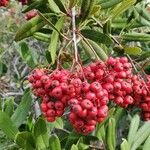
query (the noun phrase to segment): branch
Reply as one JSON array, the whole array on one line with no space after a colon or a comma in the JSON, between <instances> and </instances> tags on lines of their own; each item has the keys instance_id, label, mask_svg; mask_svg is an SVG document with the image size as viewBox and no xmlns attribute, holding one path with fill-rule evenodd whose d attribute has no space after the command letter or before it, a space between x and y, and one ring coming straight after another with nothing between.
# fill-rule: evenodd
<instances>
[{"instance_id":1,"label":"branch","mask_svg":"<svg viewBox=\"0 0 150 150\"><path fill-rule=\"evenodd\" d=\"M76 30L76 24L75 17L76 13L75 8L74 6L72 9L72 26L73 38L74 46L75 54L74 52L75 56L75 62L78 62L78 54L77 43Z\"/></svg>"}]
</instances>

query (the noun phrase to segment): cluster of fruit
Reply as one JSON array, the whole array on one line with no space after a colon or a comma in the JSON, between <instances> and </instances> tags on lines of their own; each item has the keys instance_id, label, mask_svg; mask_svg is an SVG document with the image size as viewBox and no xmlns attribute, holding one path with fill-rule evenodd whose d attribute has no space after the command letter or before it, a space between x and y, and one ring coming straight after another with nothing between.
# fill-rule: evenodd
<instances>
[{"instance_id":1,"label":"cluster of fruit","mask_svg":"<svg viewBox=\"0 0 150 150\"><path fill-rule=\"evenodd\" d=\"M138 107L142 109L143 119L146 120L150 119L150 114L148 109L150 105L150 98L149 94L150 84L150 79L147 83L138 75L134 75L131 63L130 63L126 57L116 58L111 57L105 62L97 61L81 68L76 68L74 72L71 72L65 69L55 70L50 73L47 69L35 69L31 74L28 79L32 85L33 91L36 96L40 97L41 101L41 109L44 116L49 122L53 122L58 117L62 116L66 108L69 108L68 118L70 122L78 133L87 134L94 130L97 122L101 123L107 116L108 112L108 102L113 101L117 105L126 109L129 105Z\"/></svg>"},{"instance_id":2,"label":"cluster of fruit","mask_svg":"<svg viewBox=\"0 0 150 150\"><path fill-rule=\"evenodd\" d=\"M3 6L3 7L7 7L9 3L9 0L0 0L0 7Z\"/></svg>"}]
</instances>

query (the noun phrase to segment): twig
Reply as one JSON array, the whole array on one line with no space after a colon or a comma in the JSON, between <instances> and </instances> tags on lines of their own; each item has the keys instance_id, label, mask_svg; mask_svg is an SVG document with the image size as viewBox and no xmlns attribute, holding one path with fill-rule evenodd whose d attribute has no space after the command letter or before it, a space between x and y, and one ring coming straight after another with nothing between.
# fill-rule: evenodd
<instances>
[{"instance_id":1,"label":"twig","mask_svg":"<svg viewBox=\"0 0 150 150\"><path fill-rule=\"evenodd\" d=\"M103 25L94 17L92 17L93 20L102 28L103 28Z\"/></svg>"},{"instance_id":2,"label":"twig","mask_svg":"<svg viewBox=\"0 0 150 150\"><path fill-rule=\"evenodd\" d=\"M23 94L23 92L10 92L2 95L5 97L12 96L22 96Z\"/></svg>"},{"instance_id":3,"label":"twig","mask_svg":"<svg viewBox=\"0 0 150 150\"><path fill-rule=\"evenodd\" d=\"M15 60L14 65L13 63L14 70L18 77L19 79L20 77L20 75L16 66L20 58L18 56Z\"/></svg>"},{"instance_id":4,"label":"twig","mask_svg":"<svg viewBox=\"0 0 150 150\"><path fill-rule=\"evenodd\" d=\"M136 73L138 73L138 71L136 67L133 62L133 61L129 55L127 53L126 55L130 61Z\"/></svg>"},{"instance_id":5,"label":"twig","mask_svg":"<svg viewBox=\"0 0 150 150\"><path fill-rule=\"evenodd\" d=\"M64 35L64 34L57 30L57 28L45 17L42 13L38 11L39 16L40 16L45 19L45 20L51 27L55 29L55 31L57 31L61 36L67 40L71 40L69 38Z\"/></svg>"},{"instance_id":6,"label":"twig","mask_svg":"<svg viewBox=\"0 0 150 150\"><path fill-rule=\"evenodd\" d=\"M75 18L76 14L75 7L73 7L72 10L72 27L73 37L74 47L75 53L74 51L75 57L75 62L78 62L78 53L77 44L76 31L76 23Z\"/></svg>"}]
</instances>

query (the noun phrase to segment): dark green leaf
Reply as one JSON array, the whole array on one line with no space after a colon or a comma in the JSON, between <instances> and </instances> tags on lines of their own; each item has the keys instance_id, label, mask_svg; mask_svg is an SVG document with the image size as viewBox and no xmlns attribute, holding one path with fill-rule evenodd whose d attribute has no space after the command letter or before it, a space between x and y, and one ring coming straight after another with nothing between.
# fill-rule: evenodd
<instances>
[{"instance_id":1,"label":"dark green leaf","mask_svg":"<svg viewBox=\"0 0 150 150\"><path fill-rule=\"evenodd\" d=\"M57 5L62 12L66 14L67 12L62 2L60 1L62 0L53 0Z\"/></svg>"},{"instance_id":2,"label":"dark green leaf","mask_svg":"<svg viewBox=\"0 0 150 150\"><path fill-rule=\"evenodd\" d=\"M136 3L136 0L123 0L122 3L118 4L111 12L112 13L110 13L112 18L114 18L121 14L131 7L133 5Z\"/></svg>"},{"instance_id":3,"label":"dark green leaf","mask_svg":"<svg viewBox=\"0 0 150 150\"><path fill-rule=\"evenodd\" d=\"M143 51L139 57L138 56L138 60L145 60L145 59L150 57L150 51Z\"/></svg>"},{"instance_id":4,"label":"dark green leaf","mask_svg":"<svg viewBox=\"0 0 150 150\"><path fill-rule=\"evenodd\" d=\"M48 50L49 48L49 52L50 51L53 64L55 63L56 55L57 47L58 43L56 42L58 42L59 34L58 32L54 30L52 33L51 38L50 44ZM63 25L64 21L64 17L61 17L58 21L55 26L56 27L58 31L60 31Z\"/></svg>"},{"instance_id":5,"label":"dark green leaf","mask_svg":"<svg viewBox=\"0 0 150 150\"><path fill-rule=\"evenodd\" d=\"M47 149L49 145L49 140L47 128L45 120L41 118L39 118L35 124L34 129L34 136L36 144L36 148L39 150Z\"/></svg>"},{"instance_id":6,"label":"dark green leaf","mask_svg":"<svg viewBox=\"0 0 150 150\"><path fill-rule=\"evenodd\" d=\"M18 130L15 125L15 122L11 121L11 120L8 115L4 112L0 111L0 129L5 133L8 138L15 139L16 133L17 135Z\"/></svg>"},{"instance_id":7,"label":"dark green leaf","mask_svg":"<svg viewBox=\"0 0 150 150\"><path fill-rule=\"evenodd\" d=\"M92 12L96 1L94 0L82 0L81 11L81 17L82 21L83 21L91 15L91 11Z\"/></svg>"},{"instance_id":8,"label":"dark green leaf","mask_svg":"<svg viewBox=\"0 0 150 150\"><path fill-rule=\"evenodd\" d=\"M0 76L6 73L7 72L7 68L6 64L5 64L1 62L0 63Z\"/></svg>"},{"instance_id":9,"label":"dark green leaf","mask_svg":"<svg viewBox=\"0 0 150 150\"><path fill-rule=\"evenodd\" d=\"M28 21L23 24L18 30L15 37L15 41L19 41L23 39L31 36L36 32L40 30L45 24L46 26L46 22L41 18L43 17L37 16Z\"/></svg>"},{"instance_id":10,"label":"dark green leaf","mask_svg":"<svg viewBox=\"0 0 150 150\"><path fill-rule=\"evenodd\" d=\"M145 33L139 33L133 32L131 33L127 33L122 35L122 39L128 41L150 41L150 35Z\"/></svg>"},{"instance_id":11,"label":"dark green leaf","mask_svg":"<svg viewBox=\"0 0 150 150\"><path fill-rule=\"evenodd\" d=\"M81 136L80 134L77 134L73 132L71 133L69 134L71 135L69 135L65 146L65 150L70 150L72 145L77 143L77 142Z\"/></svg>"},{"instance_id":12,"label":"dark green leaf","mask_svg":"<svg viewBox=\"0 0 150 150\"><path fill-rule=\"evenodd\" d=\"M39 32L35 32L33 35L34 38L41 41L46 42L48 43L50 40L50 35L48 35L44 33Z\"/></svg>"},{"instance_id":13,"label":"dark green leaf","mask_svg":"<svg viewBox=\"0 0 150 150\"><path fill-rule=\"evenodd\" d=\"M88 45L83 39L81 42L81 43L86 55L92 60L96 60L98 57L96 54L95 56L96 52L94 54L93 50L94 51L93 47Z\"/></svg>"},{"instance_id":14,"label":"dark green leaf","mask_svg":"<svg viewBox=\"0 0 150 150\"><path fill-rule=\"evenodd\" d=\"M48 63L50 64L52 61L50 52L47 50L45 52L45 56Z\"/></svg>"},{"instance_id":15,"label":"dark green leaf","mask_svg":"<svg viewBox=\"0 0 150 150\"><path fill-rule=\"evenodd\" d=\"M100 4L100 5L102 9L106 9L114 6L120 3L121 2L123 1L121 0L108 0L110 1L106 1Z\"/></svg>"},{"instance_id":16,"label":"dark green leaf","mask_svg":"<svg viewBox=\"0 0 150 150\"><path fill-rule=\"evenodd\" d=\"M95 42L91 40L88 40L91 45L99 57L102 61L106 61L108 58L108 57L104 50Z\"/></svg>"},{"instance_id":17,"label":"dark green leaf","mask_svg":"<svg viewBox=\"0 0 150 150\"><path fill-rule=\"evenodd\" d=\"M29 11L35 9L39 9L37 8L41 7L41 5L46 1L44 0L37 0L32 3L26 8L21 12L25 13Z\"/></svg>"},{"instance_id":18,"label":"dark green leaf","mask_svg":"<svg viewBox=\"0 0 150 150\"><path fill-rule=\"evenodd\" d=\"M35 150L35 142L33 137L31 133L26 131L25 132L21 132L17 134L15 140L16 144L18 144L18 145L26 150Z\"/></svg>"},{"instance_id":19,"label":"dark green leaf","mask_svg":"<svg viewBox=\"0 0 150 150\"><path fill-rule=\"evenodd\" d=\"M109 44L107 45L112 44L112 40L111 39L108 35L101 33L101 32L90 29L83 29L82 31L81 29L81 34L85 37L91 40L96 42L97 43Z\"/></svg>"},{"instance_id":20,"label":"dark green leaf","mask_svg":"<svg viewBox=\"0 0 150 150\"><path fill-rule=\"evenodd\" d=\"M48 0L49 4L51 10L57 13L60 13L60 11L58 7L54 1L55 0Z\"/></svg>"},{"instance_id":21,"label":"dark green leaf","mask_svg":"<svg viewBox=\"0 0 150 150\"><path fill-rule=\"evenodd\" d=\"M25 92L24 96L23 96L19 105L12 116L11 119L14 123L16 126L17 127L18 127L23 123L27 116L31 107L32 99L30 91L26 91L28 92Z\"/></svg>"},{"instance_id":22,"label":"dark green leaf","mask_svg":"<svg viewBox=\"0 0 150 150\"><path fill-rule=\"evenodd\" d=\"M150 18L148 10L145 9L147 8L144 8L139 4L135 6L135 10L138 12L141 17L148 21L150 21Z\"/></svg>"}]
</instances>

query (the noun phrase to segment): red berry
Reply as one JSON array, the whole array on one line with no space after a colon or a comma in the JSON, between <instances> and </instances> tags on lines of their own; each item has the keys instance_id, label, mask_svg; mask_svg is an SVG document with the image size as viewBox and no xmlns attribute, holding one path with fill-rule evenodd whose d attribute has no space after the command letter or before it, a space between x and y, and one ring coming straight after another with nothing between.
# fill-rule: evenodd
<instances>
[{"instance_id":1,"label":"red berry","mask_svg":"<svg viewBox=\"0 0 150 150\"><path fill-rule=\"evenodd\" d=\"M47 112L47 116L50 117L55 117L56 115L56 113L54 109L49 109Z\"/></svg>"},{"instance_id":2,"label":"red berry","mask_svg":"<svg viewBox=\"0 0 150 150\"><path fill-rule=\"evenodd\" d=\"M82 108L90 110L88 109L91 109L93 107L93 103L89 100L88 99L84 99L81 103Z\"/></svg>"},{"instance_id":3,"label":"red berry","mask_svg":"<svg viewBox=\"0 0 150 150\"><path fill-rule=\"evenodd\" d=\"M90 88L93 92L97 92L102 89L102 87L100 83L96 81L92 83L91 82Z\"/></svg>"},{"instance_id":4,"label":"red berry","mask_svg":"<svg viewBox=\"0 0 150 150\"><path fill-rule=\"evenodd\" d=\"M61 110L61 112L64 108L64 104L60 101L56 101L58 102L55 102L55 106L56 110Z\"/></svg>"}]
</instances>

